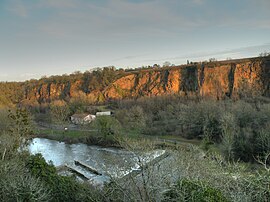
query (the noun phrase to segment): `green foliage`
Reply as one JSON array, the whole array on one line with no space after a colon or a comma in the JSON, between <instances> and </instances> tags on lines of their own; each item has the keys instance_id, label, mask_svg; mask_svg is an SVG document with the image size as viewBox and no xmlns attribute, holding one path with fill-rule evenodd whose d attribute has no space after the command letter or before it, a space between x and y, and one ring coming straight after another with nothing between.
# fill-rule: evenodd
<instances>
[{"instance_id":1,"label":"green foliage","mask_svg":"<svg viewBox=\"0 0 270 202\"><path fill-rule=\"evenodd\" d=\"M20 158L17 157L12 160L6 161L0 161L0 201L10 202L17 201L49 201L51 198L50 192L42 182L37 178L31 175L25 168L23 163Z\"/></svg>"},{"instance_id":2,"label":"green foliage","mask_svg":"<svg viewBox=\"0 0 270 202\"><path fill-rule=\"evenodd\" d=\"M226 146L230 151L224 155L232 159L236 160L240 159L246 161L254 161L257 156L262 156L270 151L269 144L269 135L270 113L269 104L265 103L257 103L257 101L252 103L248 103L243 101L239 101L230 106L230 123L222 122L221 126L223 129L223 141L222 146Z\"/></svg>"},{"instance_id":3,"label":"green foliage","mask_svg":"<svg viewBox=\"0 0 270 202\"><path fill-rule=\"evenodd\" d=\"M256 150L256 154L259 156L263 156L270 152L270 123L266 128L262 128L259 132L257 138L256 136L254 148Z\"/></svg>"},{"instance_id":4,"label":"green foliage","mask_svg":"<svg viewBox=\"0 0 270 202\"><path fill-rule=\"evenodd\" d=\"M11 125L13 121L14 120L9 119L9 115L10 113L8 109L4 108L2 109L0 109L0 128L1 132L6 131L8 131L9 130Z\"/></svg>"},{"instance_id":5,"label":"green foliage","mask_svg":"<svg viewBox=\"0 0 270 202\"><path fill-rule=\"evenodd\" d=\"M6 119L2 122L1 121L2 126L1 127L2 129L0 133L0 152L1 158L2 160L6 159L13 158L13 156L17 154L19 148L21 148L27 145L30 137L33 133L33 126L31 118L29 114L26 110L17 108L15 111L8 110L10 111L6 112L8 111L2 111L5 113L1 114L2 119Z\"/></svg>"},{"instance_id":6,"label":"green foliage","mask_svg":"<svg viewBox=\"0 0 270 202\"><path fill-rule=\"evenodd\" d=\"M140 132L147 135L178 135L189 139L194 138L203 139L204 148L208 150L213 143L219 144L222 154L229 160L233 160L254 161L255 156L261 156L270 151L269 146L270 104L267 98L262 99L244 100L235 101L229 100L216 101L212 100L201 100L195 97L186 99L180 96L167 96L151 98L142 98L135 100L119 101L116 106L116 117L124 127L131 128L138 128L142 129ZM141 127L136 120L142 120L143 124L145 121L145 127ZM144 113L139 113L140 110Z\"/></svg>"},{"instance_id":7,"label":"green foliage","mask_svg":"<svg viewBox=\"0 0 270 202\"><path fill-rule=\"evenodd\" d=\"M51 195L53 199L53 201L93 201L92 197L93 195L91 191L90 187L87 186L83 184L79 184L73 177L63 176L58 175L55 167L51 164L47 164L45 160L40 153L29 157L26 162L26 167L30 170L31 174L39 178L46 186L51 192Z\"/></svg>"},{"instance_id":8,"label":"green foliage","mask_svg":"<svg viewBox=\"0 0 270 202\"><path fill-rule=\"evenodd\" d=\"M115 67L111 66L113 67L109 67L99 68L91 72L87 71L83 74L83 79L82 77L83 82L81 88L83 91L84 92L87 94L93 91L101 90L103 89L110 84L118 77L120 72L116 71Z\"/></svg>"},{"instance_id":9,"label":"green foliage","mask_svg":"<svg viewBox=\"0 0 270 202\"><path fill-rule=\"evenodd\" d=\"M23 97L23 84L20 82L0 82L0 89L1 93L0 100L0 107L13 107L21 101Z\"/></svg>"},{"instance_id":10,"label":"green foliage","mask_svg":"<svg viewBox=\"0 0 270 202\"><path fill-rule=\"evenodd\" d=\"M56 168L51 164L47 164L45 160L40 153L35 155L31 155L27 161L27 163L26 164L28 169L30 169L31 173L35 175L50 181L47 183L52 183L53 179L52 178L57 174L56 172Z\"/></svg>"},{"instance_id":11,"label":"green foliage","mask_svg":"<svg viewBox=\"0 0 270 202\"><path fill-rule=\"evenodd\" d=\"M185 179L180 179L176 184L176 185L164 194L164 201L181 201L202 202L224 202L228 201L222 193L221 191L206 184L200 181L197 181Z\"/></svg>"},{"instance_id":12,"label":"green foliage","mask_svg":"<svg viewBox=\"0 0 270 202\"><path fill-rule=\"evenodd\" d=\"M17 135L21 137L22 138L26 138L33 134L33 127L31 117L28 111L24 109L17 108L15 112L10 110L9 111L9 117L12 121L12 126L10 127L10 131L11 135Z\"/></svg>"},{"instance_id":13,"label":"green foliage","mask_svg":"<svg viewBox=\"0 0 270 202\"><path fill-rule=\"evenodd\" d=\"M229 201L269 201L269 186L270 180L269 171L256 166L256 172L245 163L239 162L226 162L222 156L216 153L210 152L206 154L196 147L191 145L185 149L181 149L181 146L176 153L177 157L174 158L170 165L174 177L178 175L181 183L181 180L189 181L194 189L194 195L202 195L206 187L212 188L219 192L222 192L222 196L226 198ZM180 198L186 193L192 192L189 194L193 196L193 191L191 191L185 187L181 187L181 189L177 189L178 181L174 186L170 186L168 190L164 193L170 192L178 198L166 201L183 201L184 198ZM193 200L185 200L189 202Z\"/></svg>"},{"instance_id":14,"label":"green foliage","mask_svg":"<svg viewBox=\"0 0 270 202\"><path fill-rule=\"evenodd\" d=\"M205 151L210 151L213 145L214 145L213 141L211 141L211 139L207 137L203 138L200 144L200 147Z\"/></svg>"},{"instance_id":15,"label":"green foliage","mask_svg":"<svg viewBox=\"0 0 270 202\"><path fill-rule=\"evenodd\" d=\"M238 129L236 119L235 121L235 117L232 113L228 113L228 112L221 116L221 121L220 119L221 124L222 136L221 148L221 152L225 157L228 160L233 160L234 156L235 149L234 146L235 137L238 133Z\"/></svg>"},{"instance_id":16,"label":"green foliage","mask_svg":"<svg viewBox=\"0 0 270 202\"><path fill-rule=\"evenodd\" d=\"M262 202L269 201L270 197L270 174L269 170L267 171L264 170L259 172L255 175L251 175L246 178L244 184L244 185L249 193L250 191L251 201L255 201Z\"/></svg>"},{"instance_id":17,"label":"green foliage","mask_svg":"<svg viewBox=\"0 0 270 202\"><path fill-rule=\"evenodd\" d=\"M98 131L98 135L102 137L105 140L115 140L117 143L117 140L121 134L121 125L118 121L118 120L113 117L109 116L100 116L96 118L95 123L95 127L96 127Z\"/></svg>"}]
</instances>

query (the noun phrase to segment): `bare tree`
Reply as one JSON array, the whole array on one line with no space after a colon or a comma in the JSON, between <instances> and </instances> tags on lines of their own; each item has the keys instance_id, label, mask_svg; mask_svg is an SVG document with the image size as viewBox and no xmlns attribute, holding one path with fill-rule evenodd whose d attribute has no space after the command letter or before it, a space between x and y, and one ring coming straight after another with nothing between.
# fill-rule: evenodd
<instances>
[{"instance_id":1,"label":"bare tree","mask_svg":"<svg viewBox=\"0 0 270 202\"><path fill-rule=\"evenodd\" d=\"M163 64L163 67L167 67L171 66L171 62L167 61L166 60Z\"/></svg>"},{"instance_id":2,"label":"bare tree","mask_svg":"<svg viewBox=\"0 0 270 202\"><path fill-rule=\"evenodd\" d=\"M268 162L270 158L270 152L266 154L263 158L259 157L256 158L256 160L259 164L263 165L265 170L269 173L270 173L270 165L269 167Z\"/></svg>"},{"instance_id":3,"label":"bare tree","mask_svg":"<svg viewBox=\"0 0 270 202\"><path fill-rule=\"evenodd\" d=\"M261 53L260 52L259 57L266 57L270 56L270 52L267 52L265 51Z\"/></svg>"},{"instance_id":4,"label":"bare tree","mask_svg":"<svg viewBox=\"0 0 270 202\"><path fill-rule=\"evenodd\" d=\"M68 105L67 106L66 102L59 100L52 102L50 105L51 114L52 120L53 121L59 124L63 124L68 118L68 116L70 112Z\"/></svg>"},{"instance_id":5,"label":"bare tree","mask_svg":"<svg viewBox=\"0 0 270 202\"><path fill-rule=\"evenodd\" d=\"M215 58L209 58L209 62L214 62L218 60Z\"/></svg>"}]
</instances>

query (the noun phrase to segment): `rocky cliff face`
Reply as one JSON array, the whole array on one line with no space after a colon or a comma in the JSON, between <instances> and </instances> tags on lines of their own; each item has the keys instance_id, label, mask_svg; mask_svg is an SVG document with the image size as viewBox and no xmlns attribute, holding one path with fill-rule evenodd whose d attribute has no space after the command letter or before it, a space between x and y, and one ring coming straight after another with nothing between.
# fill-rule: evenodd
<instances>
[{"instance_id":1,"label":"rocky cliff face","mask_svg":"<svg viewBox=\"0 0 270 202\"><path fill-rule=\"evenodd\" d=\"M158 70L144 71L123 77L117 80L108 87L104 93L105 98L114 98L121 99L127 97L150 96L177 93L184 95L193 94L214 97L218 99L222 99L226 97L233 97L256 96L260 95L269 96L270 70L270 60L263 60L256 58L258 59L250 59L209 63L160 69Z\"/></svg>"},{"instance_id":2,"label":"rocky cliff face","mask_svg":"<svg viewBox=\"0 0 270 202\"><path fill-rule=\"evenodd\" d=\"M257 96L261 95L270 97L270 58L251 58L249 59L235 60L187 65L172 67L134 71L125 74L108 85L104 89L98 90L93 90L86 93L82 89L82 85L83 81L79 79L72 81L57 83L48 83L44 82L30 87L25 87L25 100L35 100L40 103L60 99L78 98L83 97L97 102L112 99L120 99L145 96L153 96L169 94L197 95L213 97L217 99L222 99L226 97L232 98L236 98L248 96Z\"/></svg>"}]
</instances>

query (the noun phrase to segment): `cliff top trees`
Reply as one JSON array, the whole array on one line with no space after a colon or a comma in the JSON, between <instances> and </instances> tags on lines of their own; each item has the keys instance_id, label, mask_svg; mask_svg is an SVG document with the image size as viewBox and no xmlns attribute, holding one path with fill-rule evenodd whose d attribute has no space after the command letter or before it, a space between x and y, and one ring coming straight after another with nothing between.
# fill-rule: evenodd
<instances>
[{"instance_id":1,"label":"cliff top trees","mask_svg":"<svg viewBox=\"0 0 270 202\"><path fill-rule=\"evenodd\" d=\"M163 67L170 67L172 65L171 62L167 61L166 60L163 64Z\"/></svg>"},{"instance_id":2,"label":"cliff top trees","mask_svg":"<svg viewBox=\"0 0 270 202\"><path fill-rule=\"evenodd\" d=\"M261 53L260 52L259 57L266 57L270 56L270 52L267 52L265 51Z\"/></svg>"}]
</instances>

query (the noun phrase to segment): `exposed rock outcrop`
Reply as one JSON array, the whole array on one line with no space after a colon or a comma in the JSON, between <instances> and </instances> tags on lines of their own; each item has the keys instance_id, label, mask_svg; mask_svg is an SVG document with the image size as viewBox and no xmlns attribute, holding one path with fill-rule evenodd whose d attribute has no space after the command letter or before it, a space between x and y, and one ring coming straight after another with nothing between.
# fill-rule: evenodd
<instances>
[{"instance_id":1,"label":"exposed rock outcrop","mask_svg":"<svg viewBox=\"0 0 270 202\"><path fill-rule=\"evenodd\" d=\"M222 99L227 97L232 98L237 98L247 96L270 96L270 58L250 58L246 59L232 60L216 62L202 63L172 67L158 68L127 72L102 89L93 90L86 93L82 89L83 81L79 79L71 81L64 81L59 83L51 82L45 82L37 84L33 86L26 86L24 90L25 99L30 100L35 100L40 103L60 99L74 98L84 96L85 99L90 99L97 102L112 99L120 99L145 96L154 96L168 94L175 94L188 95L192 94L213 97L217 99Z\"/></svg>"}]
</instances>

